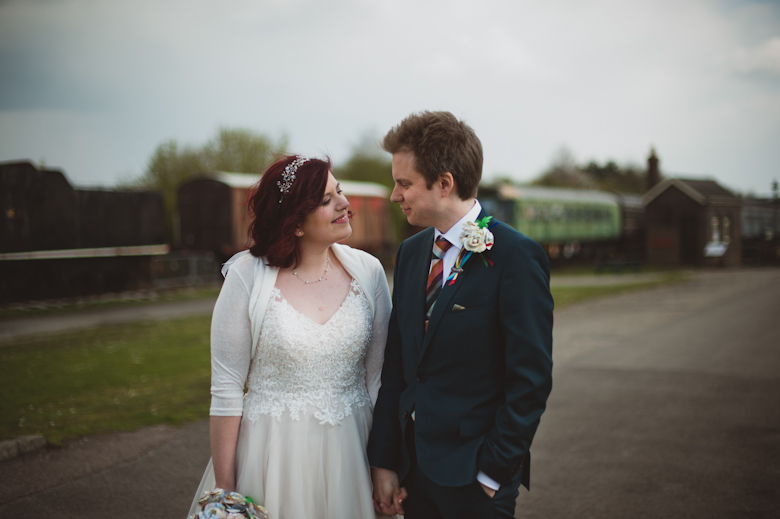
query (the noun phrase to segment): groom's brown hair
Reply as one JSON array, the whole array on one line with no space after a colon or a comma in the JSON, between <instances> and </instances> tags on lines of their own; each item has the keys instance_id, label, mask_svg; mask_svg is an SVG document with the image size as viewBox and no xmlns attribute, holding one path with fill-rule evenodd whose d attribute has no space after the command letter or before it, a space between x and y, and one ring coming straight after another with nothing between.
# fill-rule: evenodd
<instances>
[{"instance_id":1,"label":"groom's brown hair","mask_svg":"<svg viewBox=\"0 0 780 519\"><path fill-rule=\"evenodd\" d=\"M412 152L415 169L423 176L429 189L442 173L450 172L455 180L455 187L460 198L464 200L476 196L482 172L483 155L481 143L472 128L449 112L444 111L412 113L390 130L383 139L382 148L392 154L400 152Z\"/></svg>"}]
</instances>

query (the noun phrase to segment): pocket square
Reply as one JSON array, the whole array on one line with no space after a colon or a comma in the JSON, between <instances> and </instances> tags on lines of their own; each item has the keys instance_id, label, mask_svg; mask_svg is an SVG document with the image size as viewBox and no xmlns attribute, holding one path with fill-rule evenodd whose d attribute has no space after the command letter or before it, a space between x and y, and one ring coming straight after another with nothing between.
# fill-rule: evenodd
<instances>
[{"instance_id":1,"label":"pocket square","mask_svg":"<svg viewBox=\"0 0 780 519\"><path fill-rule=\"evenodd\" d=\"M457 311L464 310L467 309L463 306L456 304L455 304L452 309L452 311Z\"/></svg>"}]
</instances>

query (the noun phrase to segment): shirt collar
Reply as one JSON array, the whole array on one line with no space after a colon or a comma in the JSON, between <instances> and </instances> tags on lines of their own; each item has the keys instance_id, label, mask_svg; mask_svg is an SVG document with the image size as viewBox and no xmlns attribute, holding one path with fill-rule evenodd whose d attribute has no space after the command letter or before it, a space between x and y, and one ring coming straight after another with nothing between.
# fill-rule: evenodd
<instances>
[{"instance_id":1,"label":"shirt collar","mask_svg":"<svg viewBox=\"0 0 780 519\"><path fill-rule=\"evenodd\" d=\"M469 221L474 222L477 220L482 210L482 207L479 201L475 199L474 206L455 224L451 227L447 233L443 233L437 229L434 235L434 242L437 237L441 235L455 247L458 249L463 248L459 238L464 224Z\"/></svg>"}]
</instances>

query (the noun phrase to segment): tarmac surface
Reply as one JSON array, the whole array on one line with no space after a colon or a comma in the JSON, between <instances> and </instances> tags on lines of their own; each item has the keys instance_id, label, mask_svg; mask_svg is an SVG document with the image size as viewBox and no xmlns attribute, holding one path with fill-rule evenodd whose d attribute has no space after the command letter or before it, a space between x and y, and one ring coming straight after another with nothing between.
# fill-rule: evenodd
<instances>
[{"instance_id":1,"label":"tarmac surface","mask_svg":"<svg viewBox=\"0 0 780 519\"><path fill-rule=\"evenodd\" d=\"M516 518L775 518L780 508L780 284L779 269L696 272L688 282L649 289L573 306L555 312L554 343L554 388L533 446L531 491L520 490ZM26 516L53 516L64 518L184 517L209 457L208 422L202 421L176 428L161 426L133 432L90 437L0 463L0 518Z\"/></svg>"},{"instance_id":2,"label":"tarmac surface","mask_svg":"<svg viewBox=\"0 0 780 519\"><path fill-rule=\"evenodd\" d=\"M153 303L137 305L84 310L51 315L22 317L15 319L5 319L0 322L0 346L11 339L30 335L58 333L78 329L142 321L155 321L181 318L198 315L208 315L212 313L216 301L216 297L165 303Z\"/></svg>"}]
</instances>

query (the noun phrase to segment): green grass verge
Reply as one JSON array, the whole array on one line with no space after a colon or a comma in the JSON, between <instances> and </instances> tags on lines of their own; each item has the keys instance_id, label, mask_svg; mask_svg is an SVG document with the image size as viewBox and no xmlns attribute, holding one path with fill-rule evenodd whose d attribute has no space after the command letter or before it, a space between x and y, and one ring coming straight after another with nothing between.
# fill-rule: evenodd
<instances>
[{"instance_id":1,"label":"green grass verge","mask_svg":"<svg viewBox=\"0 0 780 519\"><path fill-rule=\"evenodd\" d=\"M0 346L0 358L5 374L0 380L0 439L29 434L42 434L50 444L58 445L64 440L93 434L130 430L163 423L175 425L208 417L210 374L209 333L210 317L200 316L186 319L112 326L15 340ZM662 280L636 284L551 288L557 309L588 300L684 280L685 274L671 273Z\"/></svg>"},{"instance_id":2,"label":"green grass verge","mask_svg":"<svg viewBox=\"0 0 780 519\"><path fill-rule=\"evenodd\" d=\"M42 434L50 444L59 445L63 440L91 434L129 430L162 423L177 424L207 417L209 405L210 365L209 338L210 317L197 317L165 322L150 322L99 328L15 341L0 347L0 358L5 374L0 380L0 439L29 434Z\"/></svg>"},{"instance_id":3,"label":"green grass verge","mask_svg":"<svg viewBox=\"0 0 780 519\"><path fill-rule=\"evenodd\" d=\"M212 297L216 298L219 293L221 286L214 286L192 287L172 289L159 292L142 293L136 297L131 298L121 295L109 295L86 297L76 301L72 300L43 302L38 305L30 304L0 308L0 321L7 319L16 319L28 317L37 317L56 314L72 313L85 310L123 307L192 300Z\"/></svg>"},{"instance_id":4,"label":"green grass verge","mask_svg":"<svg viewBox=\"0 0 780 519\"><path fill-rule=\"evenodd\" d=\"M622 275L628 275L654 273L661 272L679 272L675 270L665 267L661 267L653 265L641 265L639 270L629 268L618 271L608 269L598 270L595 265L580 265L578 266L567 266L551 267L550 271L551 277L564 276L581 276L585 277L589 276Z\"/></svg>"},{"instance_id":5,"label":"green grass verge","mask_svg":"<svg viewBox=\"0 0 780 519\"><path fill-rule=\"evenodd\" d=\"M551 286L551 291L555 304L555 309L560 309L573 304L595 299L606 297L662 285L684 281L688 278L685 273L678 271L670 271L662 278L657 280L637 283L610 285L606 285L559 287Z\"/></svg>"}]
</instances>

